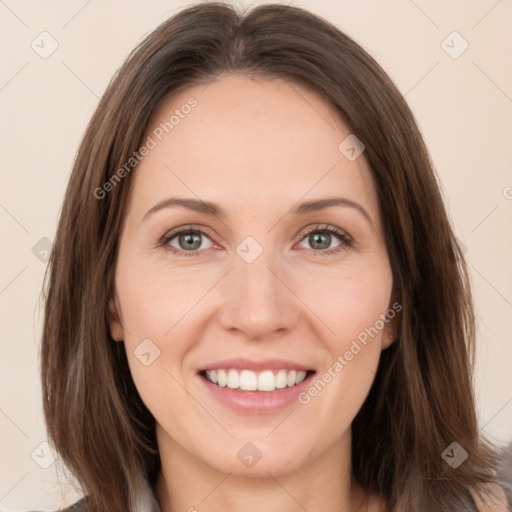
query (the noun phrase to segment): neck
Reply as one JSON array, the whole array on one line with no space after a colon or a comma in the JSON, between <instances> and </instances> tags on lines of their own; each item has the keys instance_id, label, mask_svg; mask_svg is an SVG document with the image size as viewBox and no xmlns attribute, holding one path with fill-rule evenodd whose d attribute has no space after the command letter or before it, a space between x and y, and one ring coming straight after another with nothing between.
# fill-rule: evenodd
<instances>
[{"instance_id":1,"label":"neck","mask_svg":"<svg viewBox=\"0 0 512 512\"><path fill-rule=\"evenodd\" d=\"M354 480L351 470L350 446L351 440L350 430L342 436L337 444L324 451L321 455L291 472L272 472L271 466L263 469L255 476L238 475L236 470L223 472L200 460L178 445L167 434L157 430L157 434L162 466L155 488L155 493L159 501L162 512L175 512L203 510L207 508L209 512L227 512L234 511L255 512L263 509L267 512L295 512L299 509L310 510L350 510L351 512L377 510L375 497L368 497Z\"/></svg>"}]
</instances>

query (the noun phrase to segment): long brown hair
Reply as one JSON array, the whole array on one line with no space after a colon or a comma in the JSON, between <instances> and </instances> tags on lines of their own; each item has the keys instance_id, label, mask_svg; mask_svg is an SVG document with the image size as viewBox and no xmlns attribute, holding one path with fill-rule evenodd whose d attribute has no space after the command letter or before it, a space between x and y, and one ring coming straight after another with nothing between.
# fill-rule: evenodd
<instances>
[{"instance_id":1,"label":"long brown hair","mask_svg":"<svg viewBox=\"0 0 512 512\"><path fill-rule=\"evenodd\" d=\"M225 3L207 3L186 8L158 27L130 55L107 88L90 122L78 151L66 193L45 283L45 317L41 356L44 412L50 439L82 487L93 510L119 512L128 510L141 477L153 486L160 468L153 417L141 400L130 375L123 343L114 343L109 334L108 302L111 296L118 238L130 182L136 166L106 192L104 187L140 147L152 116L165 99L190 85L211 82L222 73L239 73L265 79L280 78L309 87L331 104L366 147L365 153L378 194L395 289L403 309L397 340L383 353L373 387L353 423L352 465L355 478L366 490L381 493L394 511L473 510L469 492L481 492L483 483L493 481L494 451L479 436L472 385L475 328L473 308L465 263L448 219L429 156L410 109L389 77L368 53L335 26L305 10L278 4L262 5L242 15ZM442 453L454 442L469 454L467 460L455 470L443 460Z\"/></svg>"}]
</instances>

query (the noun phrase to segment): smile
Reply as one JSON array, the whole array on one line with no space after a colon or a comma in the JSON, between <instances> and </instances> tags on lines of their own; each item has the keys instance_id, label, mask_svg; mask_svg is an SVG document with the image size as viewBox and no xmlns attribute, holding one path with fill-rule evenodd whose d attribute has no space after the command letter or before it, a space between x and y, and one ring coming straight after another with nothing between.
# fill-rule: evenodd
<instances>
[{"instance_id":1,"label":"smile","mask_svg":"<svg viewBox=\"0 0 512 512\"><path fill-rule=\"evenodd\" d=\"M307 371L300 370L274 369L265 370L258 372L246 369L219 369L217 370L207 370L203 372L203 376L210 382L220 387L227 387L231 389L238 389L242 391L252 391L271 392L277 389L282 389L295 386L303 382L307 375Z\"/></svg>"}]
</instances>

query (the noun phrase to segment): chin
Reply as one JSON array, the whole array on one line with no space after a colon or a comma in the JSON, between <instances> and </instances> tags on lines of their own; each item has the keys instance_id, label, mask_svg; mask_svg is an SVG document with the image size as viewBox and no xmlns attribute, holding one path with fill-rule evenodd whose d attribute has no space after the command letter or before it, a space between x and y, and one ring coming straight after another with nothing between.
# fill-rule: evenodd
<instances>
[{"instance_id":1,"label":"chin","mask_svg":"<svg viewBox=\"0 0 512 512\"><path fill-rule=\"evenodd\" d=\"M292 450L285 452L270 445L267 439L267 448L263 448L261 443L256 440L254 442L244 441L236 444L236 449L228 448L219 454L214 454L206 460L203 461L210 466L214 470L237 477L268 478L269 473L275 477L286 475L299 469L304 462L304 455Z\"/></svg>"}]
</instances>

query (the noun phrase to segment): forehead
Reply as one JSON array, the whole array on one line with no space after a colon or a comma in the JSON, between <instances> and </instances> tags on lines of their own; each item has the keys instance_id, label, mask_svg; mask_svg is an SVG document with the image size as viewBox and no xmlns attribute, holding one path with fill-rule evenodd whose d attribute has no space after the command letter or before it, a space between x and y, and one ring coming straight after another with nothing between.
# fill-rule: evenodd
<instances>
[{"instance_id":1,"label":"forehead","mask_svg":"<svg viewBox=\"0 0 512 512\"><path fill-rule=\"evenodd\" d=\"M297 84L281 79L255 80L239 75L225 75L210 84L193 86L168 99L154 115L144 139L151 138L155 146L141 161L135 172L134 195L138 202L147 203L154 199L164 198L166 194L182 193L213 201L235 203L241 201L245 208L273 204L274 199L293 203L305 195L311 198L321 195L347 192L359 199L366 199L368 208L376 205L376 197L368 166L363 156L351 162L338 149L341 142L350 134L350 130L332 106L315 93Z\"/></svg>"}]
</instances>

